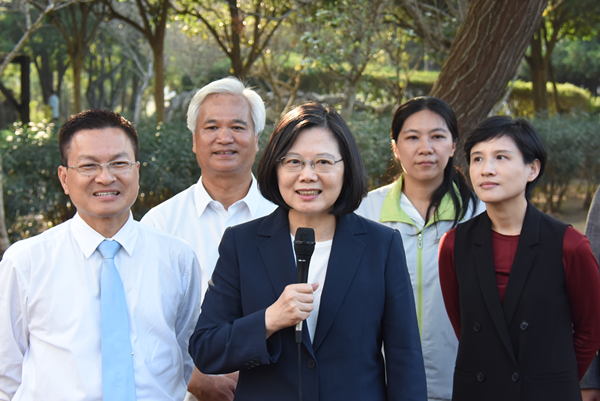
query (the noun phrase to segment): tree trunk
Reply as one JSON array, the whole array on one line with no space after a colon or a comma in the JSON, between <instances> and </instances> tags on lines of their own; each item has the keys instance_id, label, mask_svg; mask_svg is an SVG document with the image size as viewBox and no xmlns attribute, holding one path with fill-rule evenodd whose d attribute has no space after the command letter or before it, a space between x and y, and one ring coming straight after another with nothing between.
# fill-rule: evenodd
<instances>
[{"instance_id":1,"label":"tree trunk","mask_svg":"<svg viewBox=\"0 0 600 401\"><path fill-rule=\"evenodd\" d=\"M136 92L134 112L133 123L135 127L139 121L139 119L141 112L142 98L145 91L149 85L152 78L153 63L149 63L147 73L143 77L141 88Z\"/></svg>"},{"instance_id":2,"label":"tree trunk","mask_svg":"<svg viewBox=\"0 0 600 401\"><path fill-rule=\"evenodd\" d=\"M341 107L340 114L345 121L349 122L353 113L358 86L358 80L353 82L348 80L346 82L346 88L344 94L344 98Z\"/></svg>"},{"instance_id":3,"label":"tree trunk","mask_svg":"<svg viewBox=\"0 0 600 401\"><path fill-rule=\"evenodd\" d=\"M548 71L550 74L551 80L553 87L553 96L557 113L560 114L564 114L566 111L561 107L559 99L559 95L557 87L557 84L554 72L554 69L551 60L549 60L548 65Z\"/></svg>"},{"instance_id":4,"label":"tree trunk","mask_svg":"<svg viewBox=\"0 0 600 401\"><path fill-rule=\"evenodd\" d=\"M130 112L135 110L136 106L137 94L139 90L139 80L138 76L134 73L132 75L131 92L131 96L130 103L128 108Z\"/></svg>"},{"instance_id":5,"label":"tree trunk","mask_svg":"<svg viewBox=\"0 0 600 401\"><path fill-rule=\"evenodd\" d=\"M44 104L48 104L48 99L50 95L50 91L54 89L53 80L53 76L51 68L51 59L49 54L47 50L41 50L39 57L39 62L37 58L33 58L34 64L38 73Z\"/></svg>"},{"instance_id":6,"label":"tree trunk","mask_svg":"<svg viewBox=\"0 0 600 401\"><path fill-rule=\"evenodd\" d=\"M537 32L532 38L530 43L531 55L525 58L529 66L532 84L532 97L534 104L534 108L535 112L543 112L548 110L548 100L546 82L547 84L547 64L542 52L542 32L539 28Z\"/></svg>"},{"instance_id":7,"label":"tree trunk","mask_svg":"<svg viewBox=\"0 0 600 401\"><path fill-rule=\"evenodd\" d=\"M453 42L438 79L430 94L445 100L453 107L459 122L459 131L463 138L478 122L484 118L504 92L508 83L522 59L528 44L534 32L538 27L544 10L547 4L547 0L472 0L468 13ZM455 160L460 164L464 164L462 144L458 144Z\"/></svg>"},{"instance_id":8,"label":"tree trunk","mask_svg":"<svg viewBox=\"0 0 600 401\"><path fill-rule=\"evenodd\" d=\"M78 52L71 56L71 61L73 72L74 101L73 105L74 109L73 111L75 115L76 114L82 111L81 88L81 74L83 69L84 61L83 52Z\"/></svg>"},{"instance_id":9,"label":"tree trunk","mask_svg":"<svg viewBox=\"0 0 600 401\"><path fill-rule=\"evenodd\" d=\"M232 48L230 54L231 63L233 72L233 75L243 80L245 78L243 68L240 41L240 34L243 29L243 23L235 0L228 0L231 20L231 38Z\"/></svg>"},{"instance_id":10,"label":"tree trunk","mask_svg":"<svg viewBox=\"0 0 600 401\"><path fill-rule=\"evenodd\" d=\"M165 85L164 72L164 63L163 52L164 34L158 38L155 39L158 41L153 44L154 66L154 75L155 81L153 90L156 107L156 119L157 123L162 123L164 119L165 108L164 103L164 89Z\"/></svg>"}]
</instances>

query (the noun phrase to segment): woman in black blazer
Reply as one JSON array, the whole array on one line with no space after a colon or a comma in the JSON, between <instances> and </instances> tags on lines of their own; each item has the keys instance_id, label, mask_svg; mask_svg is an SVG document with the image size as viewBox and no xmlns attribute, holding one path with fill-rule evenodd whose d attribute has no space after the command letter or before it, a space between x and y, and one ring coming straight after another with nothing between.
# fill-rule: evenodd
<instances>
[{"instance_id":1,"label":"woman in black blazer","mask_svg":"<svg viewBox=\"0 0 600 401\"><path fill-rule=\"evenodd\" d=\"M190 342L190 352L198 368L205 373L225 373L240 370L236 400L298 400L300 366L303 400L426 400L426 384L413 296L406 265L400 234L396 231L353 214L367 190L364 168L359 150L347 125L334 110L316 103L307 103L293 109L282 118L271 137L259 165L257 177L262 195L280 206L272 215L227 229L219 247L220 257L205 297L200 318ZM309 266L308 284L296 284L296 269L293 245L295 231L301 227L314 228L316 247ZM294 326L303 321L299 365Z\"/></svg>"}]
</instances>

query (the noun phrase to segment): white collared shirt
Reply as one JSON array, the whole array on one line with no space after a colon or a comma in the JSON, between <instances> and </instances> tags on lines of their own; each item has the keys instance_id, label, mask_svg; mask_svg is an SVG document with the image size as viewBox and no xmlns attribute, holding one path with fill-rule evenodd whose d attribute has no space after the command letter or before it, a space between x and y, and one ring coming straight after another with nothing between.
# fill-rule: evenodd
<instances>
[{"instance_id":1,"label":"white collared shirt","mask_svg":"<svg viewBox=\"0 0 600 401\"><path fill-rule=\"evenodd\" d=\"M103 257L96 248L105 238L85 223L78 214L72 219L32 238L17 242L7 250L0 264L0 400L102 400L101 318L100 280ZM188 353L188 341L194 329L200 310L199 267L193 251L184 241L134 221L131 217L113 238L122 245L114 259L124 284L129 320L137 400L183 400L194 364Z\"/></svg>"},{"instance_id":2,"label":"white collared shirt","mask_svg":"<svg viewBox=\"0 0 600 401\"><path fill-rule=\"evenodd\" d=\"M227 227L243 223L270 214L277 206L267 200L260 194L256 180L252 176L252 183L247 195L242 199L234 203L226 211L221 203L212 199L202 184L202 176L198 182L175 196L150 210L140 221L183 239L192 246L200 262L202 283L202 298L208 287L208 282L211 277L218 258L218 247L224 232Z\"/></svg>"}]
</instances>

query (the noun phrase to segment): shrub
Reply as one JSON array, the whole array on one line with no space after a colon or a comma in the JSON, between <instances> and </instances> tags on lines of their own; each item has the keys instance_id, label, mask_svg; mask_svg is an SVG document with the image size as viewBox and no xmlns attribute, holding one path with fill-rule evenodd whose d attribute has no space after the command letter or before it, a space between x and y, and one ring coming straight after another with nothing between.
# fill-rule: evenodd
<instances>
[{"instance_id":1,"label":"shrub","mask_svg":"<svg viewBox=\"0 0 600 401\"><path fill-rule=\"evenodd\" d=\"M568 83L562 84L557 84L559 103L562 109L568 112L591 112L595 110L595 100L589 91ZM506 112L516 117L524 117L533 118L535 115L535 110L532 98L532 83L517 80L508 99ZM554 99L554 90L551 83L547 83L549 114L556 114L556 105Z\"/></svg>"},{"instance_id":2,"label":"shrub","mask_svg":"<svg viewBox=\"0 0 600 401\"><path fill-rule=\"evenodd\" d=\"M185 189L197 181L201 173L192 149L192 135L186 125L185 121L181 118L160 126L147 122L139 124L137 128L140 139L140 189L138 198L132 209L135 218L139 219L151 208L159 204Z\"/></svg>"},{"instance_id":3,"label":"shrub","mask_svg":"<svg viewBox=\"0 0 600 401\"><path fill-rule=\"evenodd\" d=\"M37 124L31 123L27 126L23 126L19 123L15 124L12 130L5 130L0 145L2 152L3 180L5 215L7 229L11 242L34 235L71 217L75 211L62 189L57 173L57 169L60 164L60 157L58 151L58 143L54 125L43 123Z\"/></svg>"},{"instance_id":4,"label":"shrub","mask_svg":"<svg viewBox=\"0 0 600 401\"><path fill-rule=\"evenodd\" d=\"M570 183L577 178L589 193L600 183L600 124L597 117L582 113L573 115L557 115L550 118L543 116L538 116L530 121L538 130L543 139L548 151L548 161L545 172L534 192L534 196L543 206L544 211L553 212L560 211L562 200Z\"/></svg>"},{"instance_id":5,"label":"shrub","mask_svg":"<svg viewBox=\"0 0 600 401\"><path fill-rule=\"evenodd\" d=\"M350 129L354 135L358 145L361 150L361 155L368 173L369 183L369 190L371 190L387 184L393 181L395 176L399 171L394 161L394 157L391 147L390 133L392 117L391 115L385 115L378 117L371 113L364 112L360 113L354 113L352 119L349 124Z\"/></svg>"}]
</instances>

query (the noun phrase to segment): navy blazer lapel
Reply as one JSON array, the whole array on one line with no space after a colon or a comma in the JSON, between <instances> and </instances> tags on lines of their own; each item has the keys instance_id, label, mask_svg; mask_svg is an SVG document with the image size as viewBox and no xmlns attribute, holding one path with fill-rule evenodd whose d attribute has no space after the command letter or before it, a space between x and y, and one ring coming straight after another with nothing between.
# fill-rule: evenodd
<instances>
[{"instance_id":1,"label":"navy blazer lapel","mask_svg":"<svg viewBox=\"0 0 600 401\"><path fill-rule=\"evenodd\" d=\"M287 285L295 283L296 277L295 263L292 246L287 215L287 210L280 208L266 218L259 230L258 235L263 237L267 237L259 246L259 250L272 285L277 298L281 295Z\"/></svg>"},{"instance_id":2,"label":"navy blazer lapel","mask_svg":"<svg viewBox=\"0 0 600 401\"><path fill-rule=\"evenodd\" d=\"M296 266L290 234L288 215L288 211L280 207L273 213L266 218L259 230L258 235L267 239L259 245L259 250L268 275L271 281L276 299L281 295L287 285L295 283L297 279ZM312 356L315 357L312 346L306 322L303 325L302 342Z\"/></svg>"},{"instance_id":3,"label":"navy blazer lapel","mask_svg":"<svg viewBox=\"0 0 600 401\"><path fill-rule=\"evenodd\" d=\"M525 286L530 271L535 258L535 254L530 248L534 245L539 243L539 234L541 218L541 213L534 207L529 202L527 208L517 248L509 276L504 301L504 308L505 318L507 326L511 323L521 295Z\"/></svg>"},{"instance_id":4,"label":"navy blazer lapel","mask_svg":"<svg viewBox=\"0 0 600 401\"><path fill-rule=\"evenodd\" d=\"M515 360L514 352L510 338L507 324L504 317L503 307L500 300L495 272L493 256L491 222L485 211L481 216L474 242L475 245L479 245L479 249L474 252L474 259L476 266L476 270L482 294L491 317L498 333L511 357ZM469 328L462 328L463 331Z\"/></svg>"},{"instance_id":5,"label":"navy blazer lapel","mask_svg":"<svg viewBox=\"0 0 600 401\"><path fill-rule=\"evenodd\" d=\"M315 352L316 352L326 336L334 320L336 315L346 296L362 257L366 244L356 235L366 233L366 229L357 216L352 213L339 218L335 232L330 256L327 269L325 284L321 298L319 313L315 335L312 345Z\"/></svg>"}]
</instances>

